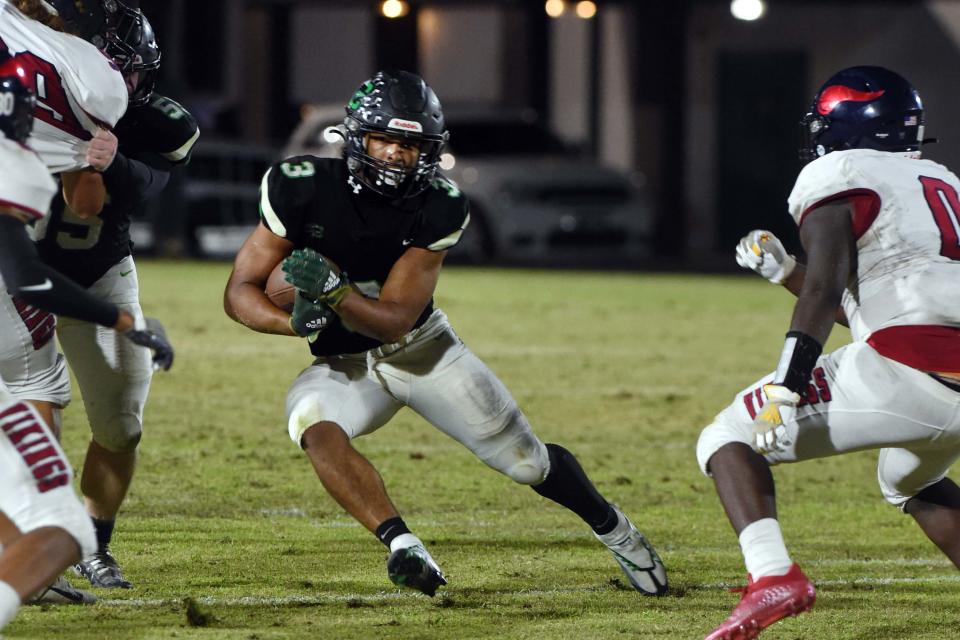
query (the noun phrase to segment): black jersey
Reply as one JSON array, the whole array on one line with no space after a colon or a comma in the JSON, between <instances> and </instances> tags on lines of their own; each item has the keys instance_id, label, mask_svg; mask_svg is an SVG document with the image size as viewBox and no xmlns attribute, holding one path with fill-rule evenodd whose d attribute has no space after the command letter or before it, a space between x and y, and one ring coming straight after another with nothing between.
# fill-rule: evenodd
<instances>
[{"instance_id":1,"label":"black jersey","mask_svg":"<svg viewBox=\"0 0 960 640\"><path fill-rule=\"evenodd\" d=\"M145 202L160 192L166 184L171 170L177 165L187 163L199 133L195 119L179 103L155 93L148 104L129 109L113 130L119 141L118 153L110 167L102 174L108 197L100 215L83 220L66 207L62 195L55 197L51 205L51 214L40 244L40 252L45 262L64 272L84 287L89 287L108 270L132 252L133 246L129 233L131 216L139 211Z\"/></svg>"},{"instance_id":2,"label":"black jersey","mask_svg":"<svg viewBox=\"0 0 960 640\"><path fill-rule=\"evenodd\" d=\"M300 155L273 165L264 176L261 188L261 221L273 233L289 240L298 248L310 247L333 261L366 296L376 297L395 263L410 246L442 252L455 245L469 221L468 199L449 180L438 176L424 193L414 198L391 200L372 192L351 176L343 160ZM383 345L379 340L349 330L337 319L323 331L310 348L315 356L362 352ZM433 311L432 298L414 326L421 326Z\"/></svg>"}]
</instances>

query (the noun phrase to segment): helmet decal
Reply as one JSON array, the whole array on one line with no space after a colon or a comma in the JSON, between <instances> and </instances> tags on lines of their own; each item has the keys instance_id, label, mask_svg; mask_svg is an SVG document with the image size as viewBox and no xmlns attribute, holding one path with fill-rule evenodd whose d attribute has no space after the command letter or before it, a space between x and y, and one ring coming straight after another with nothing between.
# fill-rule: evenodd
<instances>
[{"instance_id":1,"label":"helmet decal","mask_svg":"<svg viewBox=\"0 0 960 640\"><path fill-rule=\"evenodd\" d=\"M832 112L838 104L849 101L862 102L868 102L884 95L884 90L875 91L871 92L859 91L850 87L839 85L829 87L822 91L817 104L817 111L822 115L826 115Z\"/></svg>"},{"instance_id":2,"label":"helmet decal","mask_svg":"<svg viewBox=\"0 0 960 640\"><path fill-rule=\"evenodd\" d=\"M368 80L355 92L348 103L347 108L353 110L358 109L360 106L364 97L368 95L374 91L375 87L372 81Z\"/></svg>"},{"instance_id":3,"label":"helmet decal","mask_svg":"<svg viewBox=\"0 0 960 640\"><path fill-rule=\"evenodd\" d=\"M395 129L405 131L411 131L419 133L423 132L423 127L419 122L401 119L402 118L392 118L387 125L387 129Z\"/></svg>"},{"instance_id":4,"label":"helmet decal","mask_svg":"<svg viewBox=\"0 0 960 640\"><path fill-rule=\"evenodd\" d=\"M429 187L438 170L440 153L449 136L439 100L434 92L418 75L403 71L381 71L365 82L354 92L346 106L344 156L352 179L348 185L356 192L360 184L373 192L393 198L408 198L418 195ZM399 139L417 148L417 159L411 167L400 162L383 160L368 154L369 134Z\"/></svg>"},{"instance_id":5,"label":"helmet decal","mask_svg":"<svg viewBox=\"0 0 960 640\"><path fill-rule=\"evenodd\" d=\"M816 94L809 109L799 123L800 141L799 155L802 160L810 161L834 151L865 149L918 155L923 144L924 112L922 101L916 90L905 78L886 68L875 66L857 66L841 70L828 79Z\"/></svg>"}]
</instances>

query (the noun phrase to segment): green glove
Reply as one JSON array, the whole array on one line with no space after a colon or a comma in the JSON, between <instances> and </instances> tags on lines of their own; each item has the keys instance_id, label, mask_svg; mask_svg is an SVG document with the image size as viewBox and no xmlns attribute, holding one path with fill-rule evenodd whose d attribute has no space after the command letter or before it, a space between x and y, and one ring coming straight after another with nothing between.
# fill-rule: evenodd
<instances>
[{"instance_id":1,"label":"green glove","mask_svg":"<svg viewBox=\"0 0 960 640\"><path fill-rule=\"evenodd\" d=\"M297 292L294 299L294 305L289 322L291 329L299 336L308 338L311 342L315 341L320 332L331 322L336 315L328 305L322 302L315 302L304 296L302 292Z\"/></svg>"},{"instance_id":2,"label":"green glove","mask_svg":"<svg viewBox=\"0 0 960 640\"><path fill-rule=\"evenodd\" d=\"M350 290L349 282L344 274L338 273L322 255L311 249L306 248L293 251L282 263L282 268L285 280L293 285L309 299L319 302L323 302L335 310L344 297Z\"/></svg>"}]
</instances>

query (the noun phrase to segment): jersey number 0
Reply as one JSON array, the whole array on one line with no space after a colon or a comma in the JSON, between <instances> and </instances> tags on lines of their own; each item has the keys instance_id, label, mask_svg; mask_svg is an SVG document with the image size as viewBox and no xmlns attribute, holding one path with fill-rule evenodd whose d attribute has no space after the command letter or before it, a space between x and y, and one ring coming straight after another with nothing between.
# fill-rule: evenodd
<instances>
[{"instance_id":1,"label":"jersey number 0","mask_svg":"<svg viewBox=\"0 0 960 640\"><path fill-rule=\"evenodd\" d=\"M943 180L926 176L919 176L919 180L923 186L925 198L932 212L933 216L941 234L941 247L940 254L954 260L960 260L960 199L955 188Z\"/></svg>"}]
</instances>

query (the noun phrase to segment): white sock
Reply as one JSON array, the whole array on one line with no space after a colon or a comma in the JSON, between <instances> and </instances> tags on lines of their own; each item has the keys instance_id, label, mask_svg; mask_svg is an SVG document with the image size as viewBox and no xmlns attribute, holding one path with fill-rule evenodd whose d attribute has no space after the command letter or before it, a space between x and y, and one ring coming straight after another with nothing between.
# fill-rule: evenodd
<instances>
[{"instance_id":1,"label":"white sock","mask_svg":"<svg viewBox=\"0 0 960 640\"><path fill-rule=\"evenodd\" d=\"M15 590L6 582L0 581L0 630L2 630L15 616L21 604L21 599Z\"/></svg>"},{"instance_id":2,"label":"white sock","mask_svg":"<svg viewBox=\"0 0 960 640\"><path fill-rule=\"evenodd\" d=\"M778 575L785 575L792 565L792 561L789 557L778 521L772 518L765 518L754 522L745 527L740 534L739 539L747 570L755 581L762 576Z\"/></svg>"},{"instance_id":3,"label":"white sock","mask_svg":"<svg viewBox=\"0 0 960 640\"><path fill-rule=\"evenodd\" d=\"M399 549L412 547L418 545L423 546L421 540L411 533L406 533L398 536L391 541L390 548L391 553Z\"/></svg>"}]
</instances>

